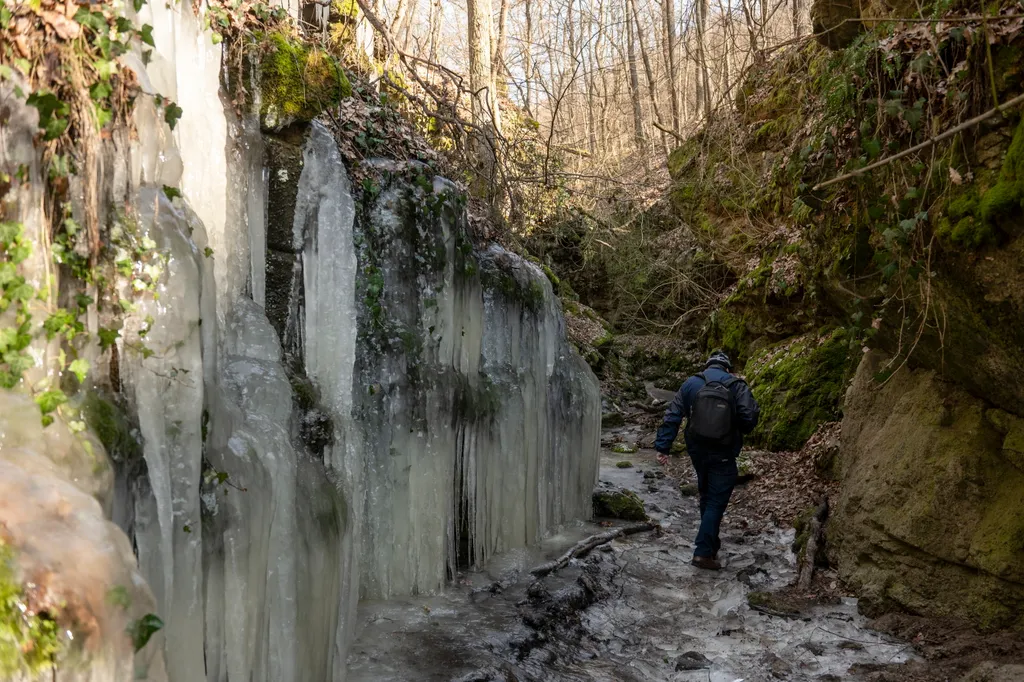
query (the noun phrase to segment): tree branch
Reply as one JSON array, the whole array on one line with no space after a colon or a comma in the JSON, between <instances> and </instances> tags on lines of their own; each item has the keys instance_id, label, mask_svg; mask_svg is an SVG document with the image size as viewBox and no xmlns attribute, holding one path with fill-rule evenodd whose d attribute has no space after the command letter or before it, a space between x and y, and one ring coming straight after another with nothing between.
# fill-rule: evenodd
<instances>
[{"instance_id":1,"label":"tree branch","mask_svg":"<svg viewBox=\"0 0 1024 682\"><path fill-rule=\"evenodd\" d=\"M814 192L821 189L851 178L860 176L866 173L889 164L907 156L934 146L950 138L959 133L976 126L988 119L1002 113L1004 109L1010 108L1024 103L1024 93L982 114L960 124L939 135L887 158L875 162L866 166L818 184L813 187Z\"/></svg>"}]
</instances>

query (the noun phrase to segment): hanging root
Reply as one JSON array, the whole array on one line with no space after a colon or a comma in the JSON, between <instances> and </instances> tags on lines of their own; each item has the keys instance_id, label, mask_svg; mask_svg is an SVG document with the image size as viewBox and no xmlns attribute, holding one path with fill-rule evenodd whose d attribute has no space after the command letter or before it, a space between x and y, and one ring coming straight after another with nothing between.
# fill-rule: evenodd
<instances>
[{"instance_id":1,"label":"hanging root","mask_svg":"<svg viewBox=\"0 0 1024 682\"><path fill-rule=\"evenodd\" d=\"M800 567L797 584L797 590L806 591L810 589L811 582L815 565L815 559L820 545L824 538L824 524L829 512L829 504L828 497L824 496L809 524L808 529L808 537Z\"/></svg>"}]
</instances>

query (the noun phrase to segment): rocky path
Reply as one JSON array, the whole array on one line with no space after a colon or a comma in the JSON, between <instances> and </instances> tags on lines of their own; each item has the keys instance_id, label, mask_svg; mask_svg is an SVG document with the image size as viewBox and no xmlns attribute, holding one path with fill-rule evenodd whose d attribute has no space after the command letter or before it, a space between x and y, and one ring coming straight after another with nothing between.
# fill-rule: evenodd
<instances>
[{"instance_id":1,"label":"rocky path","mask_svg":"<svg viewBox=\"0 0 1024 682\"><path fill-rule=\"evenodd\" d=\"M534 581L528 570L557 555L577 540L606 529L594 524L580 524L534 550L509 552L483 571L462 576L442 595L362 604L360 614L363 628L349 658L349 680L610 680L735 682L856 679L879 667L911 658L911 647L867 629L852 600L830 606L811 606L795 616L769 615L748 606L747 593L783 587L793 580L797 566L790 550L793 530L746 530L734 525L723 535L724 571L704 572L689 565L698 518L695 498L682 497L674 480L665 476L650 450L632 454L602 453L601 485L626 488L638 494L659 530L616 540L550 576ZM618 468L621 460L630 460L633 467Z\"/></svg>"}]
</instances>

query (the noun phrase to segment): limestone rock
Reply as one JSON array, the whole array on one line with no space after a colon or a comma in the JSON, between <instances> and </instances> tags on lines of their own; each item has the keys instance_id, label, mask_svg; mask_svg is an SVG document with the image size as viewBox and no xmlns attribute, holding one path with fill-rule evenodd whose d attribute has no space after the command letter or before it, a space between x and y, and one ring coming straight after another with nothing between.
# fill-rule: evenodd
<instances>
[{"instance_id":1,"label":"limestone rock","mask_svg":"<svg viewBox=\"0 0 1024 682\"><path fill-rule=\"evenodd\" d=\"M894 605L925 614L958 616L985 626L1021 626L1024 622L1024 519L1019 512L1020 493L1024 488L1024 473L1003 453L1005 441L1018 437L1013 424L988 410L983 402L928 371L902 369L881 386L874 378L884 369L884 355L874 351L865 356L846 398L840 457L842 491L828 532L833 559L837 559L843 579L856 588L877 611Z\"/></svg>"},{"instance_id":2,"label":"limestone rock","mask_svg":"<svg viewBox=\"0 0 1024 682\"><path fill-rule=\"evenodd\" d=\"M597 517L615 518L632 521L644 521L648 519L642 500L633 492L625 489L605 488L596 490L593 495L594 513Z\"/></svg>"},{"instance_id":3,"label":"limestone rock","mask_svg":"<svg viewBox=\"0 0 1024 682\"><path fill-rule=\"evenodd\" d=\"M812 4L810 12L814 34L819 43L831 49L836 50L847 47L863 30L863 25L861 21L861 13L860 0L817 0Z\"/></svg>"}]
</instances>

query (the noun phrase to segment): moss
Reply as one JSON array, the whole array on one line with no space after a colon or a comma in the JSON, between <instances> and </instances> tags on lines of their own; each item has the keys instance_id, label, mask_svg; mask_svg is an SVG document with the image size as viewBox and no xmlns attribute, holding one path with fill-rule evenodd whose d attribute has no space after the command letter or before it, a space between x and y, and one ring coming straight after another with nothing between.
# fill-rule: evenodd
<instances>
[{"instance_id":1,"label":"moss","mask_svg":"<svg viewBox=\"0 0 1024 682\"><path fill-rule=\"evenodd\" d=\"M631 468L634 466L632 462L627 460L623 460L616 463L616 467L622 469Z\"/></svg>"},{"instance_id":2,"label":"moss","mask_svg":"<svg viewBox=\"0 0 1024 682\"><path fill-rule=\"evenodd\" d=\"M844 329L835 329L830 333L820 336L806 336L771 347L752 360L748 367L748 376L753 393L761 408L761 421L753 436L753 440L772 450L798 450L822 423L836 419L846 380L850 372L851 360L849 337Z\"/></svg>"},{"instance_id":3,"label":"moss","mask_svg":"<svg viewBox=\"0 0 1024 682\"><path fill-rule=\"evenodd\" d=\"M748 343L745 319L742 315L728 308L721 308L712 315L707 345L707 349L720 349L727 353L732 359L738 360L743 357Z\"/></svg>"},{"instance_id":4,"label":"moss","mask_svg":"<svg viewBox=\"0 0 1024 682\"><path fill-rule=\"evenodd\" d=\"M697 485L692 483L688 483L680 485L679 489L682 496L687 497L693 497L699 495L699 489Z\"/></svg>"},{"instance_id":5,"label":"moss","mask_svg":"<svg viewBox=\"0 0 1024 682\"><path fill-rule=\"evenodd\" d=\"M309 47L281 33L273 33L265 38L267 52L261 61L261 118L265 126L272 129L278 129L295 122L312 120L323 110L337 104L341 99L352 95L351 86L344 72L334 57L322 50Z\"/></svg>"},{"instance_id":6,"label":"moss","mask_svg":"<svg viewBox=\"0 0 1024 682\"><path fill-rule=\"evenodd\" d=\"M1024 119L1022 119L1017 128L1010 146L1007 151L998 182L982 195L979 205L980 218L987 224L994 227L1005 225L1024 213Z\"/></svg>"},{"instance_id":7,"label":"moss","mask_svg":"<svg viewBox=\"0 0 1024 682\"><path fill-rule=\"evenodd\" d=\"M23 589L16 577L13 565L14 555L10 547L0 542L0 679L36 679L46 672L48 678L54 661L63 650L63 642L59 634L61 630L54 618L55 614L43 613L33 613L25 607L27 600Z\"/></svg>"},{"instance_id":8,"label":"moss","mask_svg":"<svg viewBox=\"0 0 1024 682\"><path fill-rule=\"evenodd\" d=\"M87 424L99 439L111 457L118 462L136 461L142 457L142 447L132 433L133 426L124 411L113 402L93 390L86 395L81 407L83 416Z\"/></svg>"},{"instance_id":9,"label":"moss","mask_svg":"<svg viewBox=\"0 0 1024 682\"><path fill-rule=\"evenodd\" d=\"M612 448L612 452L619 454L633 454L637 452L636 446L631 445L624 443L616 443Z\"/></svg>"},{"instance_id":10,"label":"moss","mask_svg":"<svg viewBox=\"0 0 1024 682\"><path fill-rule=\"evenodd\" d=\"M545 296L544 288L540 283L532 279L526 284L521 283L514 274L507 272L495 264L491 264L481 269L480 281L484 288L493 292L498 293L510 301L521 303L527 309L534 312L539 311L543 304Z\"/></svg>"},{"instance_id":11,"label":"moss","mask_svg":"<svg viewBox=\"0 0 1024 682\"><path fill-rule=\"evenodd\" d=\"M626 490L602 490L595 492L593 496L594 512L596 516L601 517L614 518L632 521L643 521L648 519L642 501L634 492Z\"/></svg>"},{"instance_id":12,"label":"moss","mask_svg":"<svg viewBox=\"0 0 1024 682\"><path fill-rule=\"evenodd\" d=\"M602 428L609 428L620 427L625 424L625 418L623 414L618 412L603 413L601 423Z\"/></svg>"},{"instance_id":13,"label":"moss","mask_svg":"<svg viewBox=\"0 0 1024 682\"><path fill-rule=\"evenodd\" d=\"M701 146L699 136L695 136L690 138L680 146L672 151L668 158L668 166L669 172L672 178L678 178L684 169L685 169L696 159L700 152Z\"/></svg>"}]
</instances>

